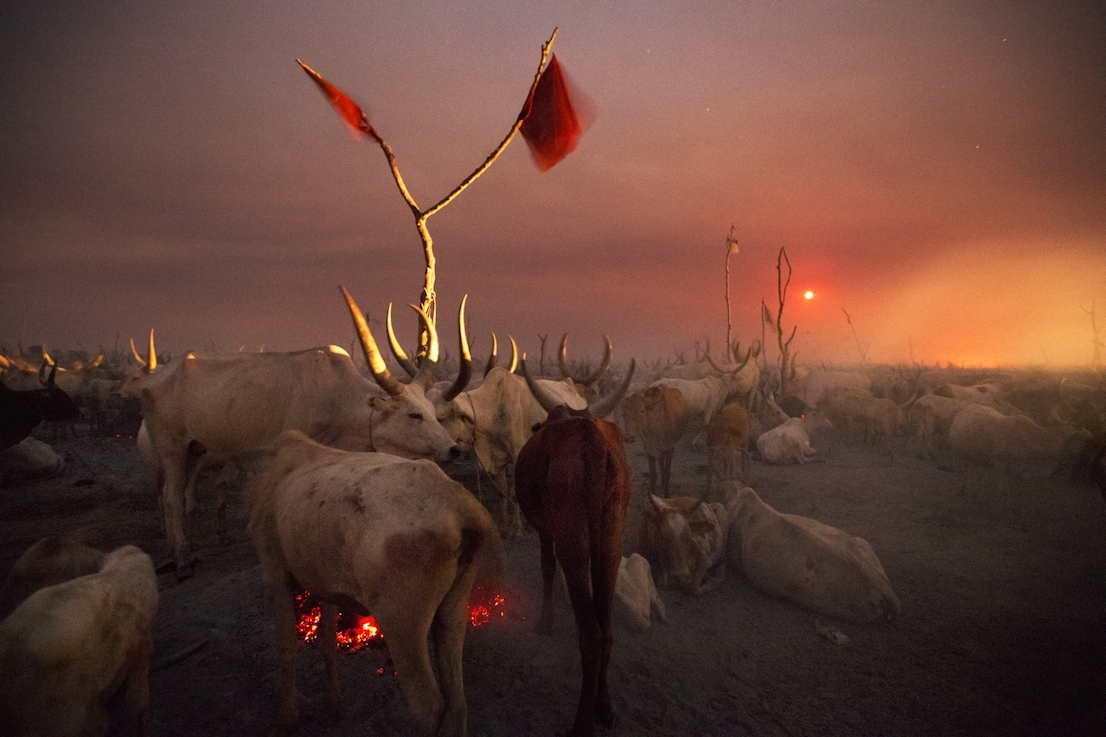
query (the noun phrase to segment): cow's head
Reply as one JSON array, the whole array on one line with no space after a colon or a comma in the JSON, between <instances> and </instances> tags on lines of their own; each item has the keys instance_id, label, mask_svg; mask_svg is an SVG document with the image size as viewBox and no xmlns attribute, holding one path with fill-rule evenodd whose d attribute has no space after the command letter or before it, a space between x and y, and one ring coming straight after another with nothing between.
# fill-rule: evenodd
<instances>
[{"instance_id":1,"label":"cow's head","mask_svg":"<svg viewBox=\"0 0 1106 737\"><path fill-rule=\"evenodd\" d=\"M523 353L520 363L520 369L532 394L538 402L551 416L549 421L553 420L554 410L558 411L556 417L579 416L601 419L611 414L623 399L632 380L636 364L632 358L627 373L619 387L609 395L589 404L585 410L572 410L534 381L526 368L526 354Z\"/></svg>"},{"instance_id":2,"label":"cow's head","mask_svg":"<svg viewBox=\"0 0 1106 737\"><path fill-rule=\"evenodd\" d=\"M387 368L363 314L347 290L342 286L342 291L358 334L366 361L377 384L385 393L370 398L369 436L372 447L377 451L409 458L431 458L439 462L450 461L460 455L460 450L438 420L435 407L425 394L433 382L439 354L438 336L434 324L420 307L412 306L422 320L429 337L427 355L409 384L402 384L393 377Z\"/></svg>"},{"instance_id":3,"label":"cow's head","mask_svg":"<svg viewBox=\"0 0 1106 737\"><path fill-rule=\"evenodd\" d=\"M610 366L612 355L612 346L608 337L604 336L605 347L603 357L597 367L591 372L585 375L573 375L570 370L567 357L567 333L564 333L558 352L558 366L563 378L572 380L572 384L579 395L590 404L597 399L599 390L598 386L600 381L606 376Z\"/></svg>"},{"instance_id":4,"label":"cow's head","mask_svg":"<svg viewBox=\"0 0 1106 737\"><path fill-rule=\"evenodd\" d=\"M55 379L57 368L56 364L51 367L48 378L42 379L42 388L34 390L35 400L43 419L47 421L64 421L77 419L80 415L80 409L69 395L55 384ZM44 361L43 370L47 367Z\"/></svg>"}]
</instances>

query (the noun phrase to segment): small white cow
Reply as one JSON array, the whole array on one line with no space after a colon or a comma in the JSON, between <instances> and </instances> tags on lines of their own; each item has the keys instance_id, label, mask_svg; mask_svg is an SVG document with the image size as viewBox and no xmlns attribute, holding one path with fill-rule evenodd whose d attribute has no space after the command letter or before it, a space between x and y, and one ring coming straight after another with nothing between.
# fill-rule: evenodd
<instances>
[{"instance_id":1,"label":"small white cow","mask_svg":"<svg viewBox=\"0 0 1106 737\"><path fill-rule=\"evenodd\" d=\"M297 648L293 596L304 587L324 603L320 639L326 670L326 699L332 709L339 709L340 699L335 660L335 603L351 607L364 616L372 613L386 639L402 688L420 734L462 736L466 731L467 710L462 674L462 653L467 622L467 603L480 561L499 542L495 526L486 509L461 485L428 460L409 460L381 453L359 453L327 448L295 430L282 434L267 468L249 483L249 533L258 552L274 610L282 678L278 729L294 729L298 721L298 699L295 682ZM434 667L428 647L428 637L433 637Z\"/></svg>"},{"instance_id":2,"label":"small white cow","mask_svg":"<svg viewBox=\"0 0 1106 737\"><path fill-rule=\"evenodd\" d=\"M17 444L0 451L0 487L8 487L38 478L49 477L61 471L64 466L64 459L57 454L49 444L28 436Z\"/></svg>"},{"instance_id":3,"label":"small white cow","mask_svg":"<svg viewBox=\"0 0 1106 737\"><path fill-rule=\"evenodd\" d=\"M810 433L815 430L833 427L827 418L813 411L803 417L791 418L776 427L761 434L756 441L756 445L763 461L770 464L779 465L795 463L804 464L817 454L810 444Z\"/></svg>"},{"instance_id":4,"label":"small white cow","mask_svg":"<svg viewBox=\"0 0 1106 737\"><path fill-rule=\"evenodd\" d=\"M35 591L0 624L0 726L12 737L84 737L104 734L109 726L105 703L125 687L124 703L142 735L149 735L149 665L152 648L152 623L158 607L157 579L150 557L134 546L125 546L108 554L98 572Z\"/></svg>"},{"instance_id":5,"label":"small white cow","mask_svg":"<svg viewBox=\"0 0 1106 737\"><path fill-rule=\"evenodd\" d=\"M615 615L618 620L624 622L631 628L644 631L650 628L651 616L654 611L662 622L667 622L666 610L657 590L648 560L638 553L634 553L621 559L615 590Z\"/></svg>"},{"instance_id":6,"label":"small white cow","mask_svg":"<svg viewBox=\"0 0 1106 737\"><path fill-rule=\"evenodd\" d=\"M728 556L731 566L743 573L757 589L769 595L790 601L804 608L840 620L859 623L889 620L900 613L900 604L878 559L867 541L806 517L778 512L759 498L753 489L732 482L725 494L725 506L729 521Z\"/></svg>"}]
</instances>

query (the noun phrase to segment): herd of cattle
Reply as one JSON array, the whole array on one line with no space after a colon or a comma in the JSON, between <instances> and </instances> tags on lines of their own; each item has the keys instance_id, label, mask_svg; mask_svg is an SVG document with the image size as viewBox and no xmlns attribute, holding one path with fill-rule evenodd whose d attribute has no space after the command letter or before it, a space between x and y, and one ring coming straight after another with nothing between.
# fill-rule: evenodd
<instances>
[{"instance_id":1,"label":"herd of cattle","mask_svg":"<svg viewBox=\"0 0 1106 737\"><path fill-rule=\"evenodd\" d=\"M452 380L440 380L438 326L416 307L428 341L420 361L408 358L387 319L390 352L406 381L391 372L355 299L342 289L369 370L366 377L341 347L158 360L151 332L145 357L134 349L128 368L106 366L103 358L60 366L44 352L39 366L22 356L0 356L0 481L7 485L59 469L61 461L31 431L60 431L78 421L93 429L127 400L140 409L137 444L158 480L167 546L178 576L189 576L194 555L188 532L197 478L204 468L245 473L249 528L276 619L282 689L275 727L292 733L298 723L294 594L306 587L323 602L323 625L333 625L338 607L373 615L384 633L410 711L420 734L464 735L467 711L461 667L469 593L482 566L495 568L502 536L520 535L524 520L539 534L543 593L538 632L551 631L554 576L561 569L576 621L583 677L572 735L583 735L614 721L606 676L613 642L612 611L621 606L641 628L665 612L653 578L697 596L717 586L726 565L742 572L756 588L836 620L871 623L897 616L900 602L869 543L809 518L777 512L744 483L750 463L811 463L819 431L886 448L889 462L909 448L924 454L951 452L970 462L1086 472L1106 492L1106 382L1102 378L1013 387L994 382L960 385L945 372L885 368L851 372L810 368L782 378L761 360L758 343L718 364L711 359L612 373L609 340L596 368L573 373L563 337L556 359L562 379L533 377L513 341L510 365L500 368L494 349L481 376L474 380L462 301L458 314L458 371ZM17 734L102 734L108 725L104 702L124 688L126 706L144 734L148 729L151 628L159 600L152 558L132 545L105 554L69 538L41 540L18 560L0 594L0 721ZM650 465L638 553L625 557L624 523L633 488L625 444L639 441ZM701 454L710 470L707 497L673 495L672 460L676 452ZM469 452L495 497L480 499L441 468ZM341 705L333 648L323 648L328 707Z\"/></svg>"}]
</instances>

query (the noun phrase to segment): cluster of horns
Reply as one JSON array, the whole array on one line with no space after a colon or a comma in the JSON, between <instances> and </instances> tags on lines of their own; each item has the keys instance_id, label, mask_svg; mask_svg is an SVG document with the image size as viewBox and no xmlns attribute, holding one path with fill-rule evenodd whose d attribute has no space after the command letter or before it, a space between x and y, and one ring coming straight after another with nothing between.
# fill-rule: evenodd
<instances>
[{"instance_id":1,"label":"cluster of horns","mask_svg":"<svg viewBox=\"0 0 1106 737\"><path fill-rule=\"evenodd\" d=\"M439 337L434 322L420 306L409 305L419 316L420 322L428 337L426 353L417 365L405 352L396 337L392 322L392 304L388 306L386 323L389 346L396 361L413 383L421 384L427 390L435 379L440 351ZM353 320L366 361L375 380L389 394L396 397L404 391L403 386L388 369L363 313L344 285L341 291ZM472 358L466 330L465 311L467 300L466 294L461 301L458 313L460 363L457 378L441 394L443 401L451 401L466 388L472 376ZM572 379L574 383L588 387L594 387L609 371L612 355L612 344L606 336L603 358L595 370L585 376L573 376L567 364L567 332L561 339L557 359L558 367L563 377ZM520 362L516 340L510 336L512 353L508 371L513 373L519 365L534 396L547 411L560 404L531 378L526 369L524 354ZM620 387L611 395L589 405L589 413L596 417L603 417L613 411L628 389L636 365L632 359L630 368ZM139 354L132 339L129 344L135 359L147 374L157 368L153 329L150 330L147 359ZM498 363L498 343L496 335L492 332L492 348L484 372L485 376Z\"/></svg>"},{"instance_id":2,"label":"cluster of horns","mask_svg":"<svg viewBox=\"0 0 1106 737\"><path fill-rule=\"evenodd\" d=\"M437 336L422 310L414 305L410 306L418 312L430 336L427 353L422 362L417 365L405 352L395 334L392 319L392 305L388 306L386 323L389 346L396 361L414 382L437 363ZM468 342L465 316L466 294L461 301L458 314L458 327L460 362L457 378L442 394L443 401L450 401L463 391L471 379L473 370L470 346ZM557 364L562 377L572 379L575 384L590 387L595 386L609 371L612 358L612 345L608 337L604 336L604 354L598 366L591 372L582 376L574 375L569 368L567 357L567 343L568 337L567 333L562 336L557 356ZM520 362L516 340L510 336L511 356L507 369L512 374L519 366L534 396L547 411L560 403L531 378L526 369L525 354ZM633 375L634 364L631 360L630 369L621 385L612 395L588 406L591 416L601 417L611 413L625 394ZM484 376L498 364L498 339L493 331L491 351L484 369Z\"/></svg>"}]
</instances>

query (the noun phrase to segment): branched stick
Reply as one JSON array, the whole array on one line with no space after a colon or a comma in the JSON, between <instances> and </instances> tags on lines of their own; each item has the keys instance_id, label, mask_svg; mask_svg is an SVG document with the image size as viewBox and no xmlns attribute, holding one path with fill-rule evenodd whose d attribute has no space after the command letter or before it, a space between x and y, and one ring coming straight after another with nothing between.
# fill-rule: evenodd
<instances>
[{"instance_id":1,"label":"branched stick","mask_svg":"<svg viewBox=\"0 0 1106 737\"><path fill-rule=\"evenodd\" d=\"M792 274L792 268L784 247L781 247L777 259L777 267L778 277L777 282L778 300L779 304L776 323L777 337L780 353L780 391L781 397L785 392L789 368L793 369L793 358L790 354L789 346L794 338L797 330L797 324L785 342L783 335L783 323L782 319L785 305L786 293ZM784 262L787 266L787 272L786 281L783 277L782 266Z\"/></svg>"},{"instance_id":2,"label":"branched stick","mask_svg":"<svg viewBox=\"0 0 1106 737\"><path fill-rule=\"evenodd\" d=\"M510 143L529 115L538 84L546 68L546 62L559 29L555 28L550 38L542 47L541 58L531 87L521 112L504 139L481 164L443 199L425 211L421 210L406 185L392 149L375 129L363 111L356 127L377 142L384 154L401 195L414 215L418 232L423 243L425 264L424 286L420 298L420 305L431 321L436 321L436 259L433 252L433 241L426 223L427 219L448 204L489 168ZM420 324L418 357L420 361L425 355L429 337L426 328ZM303 62L296 59L306 72L318 81L323 79L320 75Z\"/></svg>"}]
</instances>

